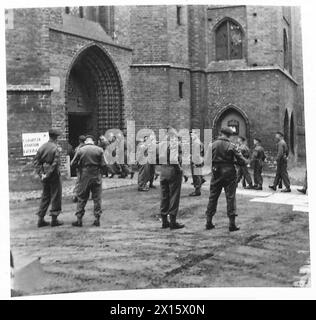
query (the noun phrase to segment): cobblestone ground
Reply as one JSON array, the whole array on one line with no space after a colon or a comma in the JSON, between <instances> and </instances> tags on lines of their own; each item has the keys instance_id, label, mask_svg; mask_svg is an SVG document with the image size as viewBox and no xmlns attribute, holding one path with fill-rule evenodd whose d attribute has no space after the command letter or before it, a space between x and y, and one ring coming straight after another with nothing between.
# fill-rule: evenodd
<instances>
[{"instance_id":1,"label":"cobblestone ground","mask_svg":"<svg viewBox=\"0 0 316 320\"><path fill-rule=\"evenodd\" d=\"M41 282L31 293L46 294L69 292L126 289L205 287L296 287L310 286L308 213L301 211L294 211L294 204L275 203L275 198L267 188L261 193L239 189L237 199L239 232L230 233L227 227L226 206L224 194L220 199L215 220L216 228L211 231L204 230L204 214L208 199L208 184L204 186L201 197L187 197L192 187L189 182L183 185L179 216L179 220L187 226L183 229L174 231L161 229L159 218L159 187L147 193L138 192L135 185L122 186L114 189L109 189L107 184L103 193L103 214L100 228L92 227L92 201L88 203L83 228L77 229L71 226L74 216L75 207L69 196L64 198L62 219L65 224L57 228L37 228L35 214L39 200L10 201L11 237L11 248L17 262L25 256L30 260L40 257L43 271ZM132 180L113 180L113 184L135 184L136 178ZM265 198L265 202L249 201L256 198L258 200ZM292 197L299 197L298 193L294 191ZM272 201L266 201L271 196Z\"/></svg>"}]
</instances>

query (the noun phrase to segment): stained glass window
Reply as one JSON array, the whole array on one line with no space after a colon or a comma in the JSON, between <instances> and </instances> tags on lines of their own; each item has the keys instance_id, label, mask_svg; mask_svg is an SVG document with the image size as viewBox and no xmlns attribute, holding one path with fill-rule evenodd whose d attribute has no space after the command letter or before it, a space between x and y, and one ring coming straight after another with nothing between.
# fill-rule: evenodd
<instances>
[{"instance_id":1,"label":"stained glass window","mask_svg":"<svg viewBox=\"0 0 316 320\"><path fill-rule=\"evenodd\" d=\"M241 28L239 25L229 20L226 20L220 24L216 30L216 60L225 60L242 59L242 44L243 36Z\"/></svg>"}]
</instances>

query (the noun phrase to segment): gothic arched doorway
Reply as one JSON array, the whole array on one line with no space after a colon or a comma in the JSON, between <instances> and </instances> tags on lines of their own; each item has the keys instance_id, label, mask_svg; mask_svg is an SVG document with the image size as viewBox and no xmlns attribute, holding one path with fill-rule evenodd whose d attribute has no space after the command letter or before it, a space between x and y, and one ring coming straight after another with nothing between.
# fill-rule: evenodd
<instances>
[{"instance_id":1,"label":"gothic arched doorway","mask_svg":"<svg viewBox=\"0 0 316 320\"><path fill-rule=\"evenodd\" d=\"M214 137L218 136L222 127L227 126L231 128L235 132L235 136L242 136L246 138L249 143L249 123L248 118L244 111L234 106L231 105L224 108L218 113L213 122L213 133Z\"/></svg>"},{"instance_id":2,"label":"gothic arched doorway","mask_svg":"<svg viewBox=\"0 0 316 320\"><path fill-rule=\"evenodd\" d=\"M82 134L92 134L97 138L99 135L104 134L106 130L113 128L123 129L123 91L119 74L117 69L111 59L103 49L97 45L91 45L80 52L72 64L66 82L66 109L68 121L68 141L74 148L78 143L78 137Z\"/></svg>"},{"instance_id":3,"label":"gothic arched doorway","mask_svg":"<svg viewBox=\"0 0 316 320\"><path fill-rule=\"evenodd\" d=\"M289 119L288 112L286 109L284 119L283 129L284 133L284 139L288 145L289 141Z\"/></svg>"}]
</instances>

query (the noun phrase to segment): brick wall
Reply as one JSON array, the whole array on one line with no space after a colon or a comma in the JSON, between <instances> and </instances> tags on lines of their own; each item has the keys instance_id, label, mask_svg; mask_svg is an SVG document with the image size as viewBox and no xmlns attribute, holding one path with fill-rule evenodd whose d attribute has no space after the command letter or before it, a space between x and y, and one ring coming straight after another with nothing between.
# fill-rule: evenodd
<instances>
[{"instance_id":1,"label":"brick wall","mask_svg":"<svg viewBox=\"0 0 316 320\"><path fill-rule=\"evenodd\" d=\"M136 131L141 128L148 127L158 132L158 128L165 127L169 124L168 121L170 109L169 108L169 68L151 67L138 67L131 69L132 87L132 94L131 92L134 116L136 123Z\"/></svg>"},{"instance_id":2,"label":"brick wall","mask_svg":"<svg viewBox=\"0 0 316 320\"><path fill-rule=\"evenodd\" d=\"M45 18L48 10L44 8L35 8L33 9L13 9L13 29L6 29L6 53L7 83L10 84L28 84L49 85L49 70L48 33L47 26L45 22Z\"/></svg>"},{"instance_id":3,"label":"brick wall","mask_svg":"<svg viewBox=\"0 0 316 320\"><path fill-rule=\"evenodd\" d=\"M169 125L179 128L191 127L203 129L212 127L214 118L223 107L232 104L245 111L249 119L251 137L259 134L269 152L274 153L274 142L272 132L282 129L285 110L294 115L296 154L303 155L305 151L302 58L300 16L298 8L292 9L290 25L284 21L282 7L244 6L217 7L207 11L208 6L181 6L181 25L177 24L177 5L165 6L118 6L114 8L115 35L113 40L94 22L64 15L64 8L13 9L13 28L6 28L7 72L8 85L20 85L25 89L8 91L9 162L11 180L27 171L30 159L22 159L21 133L45 131L51 126L58 128L63 132L60 143L66 153L67 136L66 83L70 69L80 54L92 44L102 49L118 70L123 92L123 119L136 121L136 130L147 126L156 130ZM244 59L232 61L215 61L214 26L226 16L237 21L245 31ZM292 50L292 74L297 85L280 71L257 69L253 66L283 67L283 28L288 29ZM183 97L179 98L179 82L183 82ZM39 91L41 86L46 86L44 91Z\"/></svg>"},{"instance_id":4,"label":"brick wall","mask_svg":"<svg viewBox=\"0 0 316 320\"><path fill-rule=\"evenodd\" d=\"M249 71L247 72L226 72L212 73L208 74L207 79L208 87L213 89L208 91L207 120L206 126L212 127L214 118L221 109L231 104L241 109L247 114L250 126L250 138L257 136L261 138L264 146L268 151L275 152L274 132L283 130L283 122L286 106L293 108L294 104L294 98L295 86L290 83L281 72L275 71Z\"/></svg>"},{"instance_id":5,"label":"brick wall","mask_svg":"<svg viewBox=\"0 0 316 320\"><path fill-rule=\"evenodd\" d=\"M188 13L188 6L181 6L180 13L180 25L178 24L177 17L177 5L171 5L167 7L167 12L168 46L168 62L177 65L185 66L189 66L189 54L188 30L189 26Z\"/></svg>"},{"instance_id":6,"label":"brick wall","mask_svg":"<svg viewBox=\"0 0 316 320\"><path fill-rule=\"evenodd\" d=\"M33 185L38 183L32 174L33 169L32 164L33 156L23 156L22 139L22 133L47 132L51 125L51 114L50 103L51 99L49 91L8 91L7 98L7 117L8 139L8 153L9 177L10 189L22 188L21 181L26 181Z\"/></svg>"},{"instance_id":7,"label":"brick wall","mask_svg":"<svg viewBox=\"0 0 316 320\"><path fill-rule=\"evenodd\" d=\"M167 17L167 6L139 6L131 7L131 41L133 48L133 63L159 63L168 61L168 48Z\"/></svg>"}]
</instances>

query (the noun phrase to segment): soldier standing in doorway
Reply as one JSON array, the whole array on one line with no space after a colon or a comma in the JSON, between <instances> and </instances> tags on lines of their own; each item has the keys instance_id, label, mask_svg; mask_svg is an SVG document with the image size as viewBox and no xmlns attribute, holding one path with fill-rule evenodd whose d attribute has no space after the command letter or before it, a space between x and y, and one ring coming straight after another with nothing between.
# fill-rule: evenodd
<instances>
[{"instance_id":1,"label":"soldier standing in doorway","mask_svg":"<svg viewBox=\"0 0 316 320\"><path fill-rule=\"evenodd\" d=\"M215 227L212 220L216 212L218 200L222 190L224 187L227 204L227 213L229 220L229 231L233 232L239 230L235 223L236 211L236 198L237 178L235 164L242 166L246 165L248 161L244 158L235 145L229 140L234 133L232 129L228 127L223 127L221 130L221 135L217 140L212 143L212 176L211 180L209 201L206 212L206 229L210 230Z\"/></svg>"},{"instance_id":2,"label":"soldier standing in doorway","mask_svg":"<svg viewBox=\"0 0 316 320\"><path fill-rule=\"evenodd\" d=\"M50 225L53 227L62 225L63 223L57 219L61 211L62 186L60 172L60 153L57 144L57 139L60 134L56 129L49 129L49 141L43 144L38 150L33 162L35 169L41 180L43 188L40 206L38 213L38 220L37 227L44 227L50 224L43 219L51 202L50 216L52 220Z\"/></svg>"},{"instance_id":3,"label":"soldier standing in doorway","mask_svg":"<svg viewBox=\"0 0 316 320\"><path fill-rule=\"evenodd\" d=\"M92 197L94 204L94 213L95 221L93 222L93 226L100 226L100 218L102 211L101 205L102 185L102 179L101 170L106 165L104 157L103 149L95 145L93 136L89 135L86 136L85 145L79 149L73 161L73 166L79 166L81 172L77 196L78 200L76 213L77 221L72 223L73 226L78 227L82 227L82 219L84 215L86 204L89 198L90 192L92 193Z\"/></svg>"},{"instance_id":4,"label":"soldier standing in doorway","mask_svg":"<svg viewBox=\"0 0 316 320\"><path fill-rule=\"evenodd\" d=\"M253 189L253 185L251 177L248 170L247 165L242 165L244 166L238 166L237 175L237 182L238 184L241 180L244 189ZM246 139L242 136L238 136L237 141L238 149L243 156L247 161L250 157L250 151L247 145ZM247 187L246 183L247 181L248 185Z\"/></svg>"},{"instance_id":5,"label":"soldier standing in doorway","mask_svg":"<svg viewBox=\"0 0 316 320\"><path fill-rule=\"evenodd\" d=\"M263 164L266 158L263 147L261 145L261 140L258 138L254 138L254 146L255 146L252 154L252 158L251 160L253 165L254 173L254 187L252 187L256 190L262 190L263 181L262 174Z\"/></svg>"},{"instance_id":6,"label":"soldier standing in doorway","mask_svg":"<svg viewBox=\"0 0 316 320\"><path fill-rule=\"evenodd\" d=\"M162 221L162 228L179 229L185 226L176 221L179 208L181 188L182 179L181 156L181 147L179 143L179 138L175 130L171 128L168 128L167 135L167 141L161 141L159 151L163 152L159 156L160 159L166 158L161 167L160 181L161 193L161 199L160 210ZM167 219L169 215L170 221Z\"/></svg>"},{"instance_id":7,"label":"soldier standing in doorway","mask_svg":"<svg viewBox=\"0 0 316 320\"><path fill-rule=\"evenodd\" d=\"M279 132L277 132L275 136L275 137L277 141L277 158L276 156L277 168L276 174L273 185L269 185L269 188L273 189L275 192L277 186L281 178L285 186L285 189L282 189L281 192L291 192L290 186L290 182L287 170L287 161L289 153L288 147L287 144L284 139L283 133Z\"/></svg>"}]
</instances>

